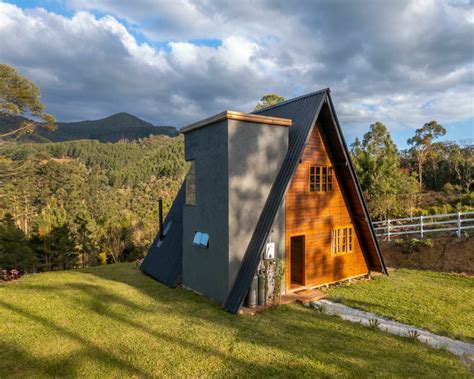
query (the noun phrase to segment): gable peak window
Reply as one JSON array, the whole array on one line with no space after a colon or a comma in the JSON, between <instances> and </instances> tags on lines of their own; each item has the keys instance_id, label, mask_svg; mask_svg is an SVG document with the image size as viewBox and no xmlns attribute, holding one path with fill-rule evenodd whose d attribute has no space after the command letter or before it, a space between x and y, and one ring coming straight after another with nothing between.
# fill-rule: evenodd
<instances>
[{"instance_id":1,"label":"gable peak window","mask_svg":"<svg viewBox=\"0 0 474 379\"><path fill-rule=\"evenodd\" d=\"M326 165L310 165L309 170L309 192L331 192L333 188L333 167Z\"/></svg>"},{"instance_id":2,"label":"gable peak window","mask_svg":"<svg viewBox=\"0 0 474 379\"><path fill-rule=\"evenodd\" d=\"M192 159L191 164L189 170L186 177L185 184L185 204L188 205L195 205L196 201L195 174L195 161L193 160Z\"/></svg>"}]
</instances>

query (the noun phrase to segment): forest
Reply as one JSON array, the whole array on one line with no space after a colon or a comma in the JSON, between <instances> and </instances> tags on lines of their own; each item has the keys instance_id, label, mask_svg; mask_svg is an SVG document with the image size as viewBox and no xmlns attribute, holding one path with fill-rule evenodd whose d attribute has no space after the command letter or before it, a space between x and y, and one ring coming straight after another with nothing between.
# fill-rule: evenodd
<instances>
[{"instance_id":1,"label":"forest","mask_svg":"<svg viewBox=\"0 0 474 379\"><path fill-rule=\"evenodd\" d=\"M83 140L53 143L35 144L10 142L0 145L0 194L0 267L34 271L58 270L134 259L144 255L158 228L157 201L162 196L166 213L186 173L187 165L183 158L183 137L151 136L139 140L104 143L94 140ZM416 133L432 136L406 150L398 151L387 128L382 123L374 123L361 140L356 140L351 147L352 159L365 194L373 219L469 210L473 208L474 198L472 191L473 183L474 149L472 144L461 145L454 142L436 142L432 125L427 124ZM421 182L419 175L420 151L424 153Z\"/></svg>"},{"instance_id":2,"label":"forest","mask_svg":"<svg viewBox=\"0 0 474 379\"><path fill-rule=\"evenodd\" d=\"M133 259L144 254L157 231L158 219L158 198L163 198L165 212L168 210L187 169L187 165L183 158L183 142L181 137L152 136L131 142L105 143L89 140L41 144L8 143L0 146L0 194L0 266L7 269L16 268L31 271L55 270L94 265Z\"/></svg>"},{"instance_id":3,"label":"forest","mask_svg":"<svg viewBox=\"0 0 474 379\"><path fill-rule=\"evenodd\" d=\"M0 269L28 272L59 270L132 260L144 256L158 229L158 199L163 198L164 212L168 211L188 169L188 165L184 160L183 136L175 136L175 128L159 128L124 112L101 120L72 123L57 123L55 117L47 113L40 99L40 89L11 66L0 63L0 192ZM373 220L407 216L470 210L474 207L473 187L474 147L472 143L440 142L447 130L434 120L418 128L407 142L408 149L398 151L386 126L379 122L372 124L361 140L357 139L351 146L352 160ZM285 100L275 93L262 96L255 110Z\"/></svg>"}]
</instances>

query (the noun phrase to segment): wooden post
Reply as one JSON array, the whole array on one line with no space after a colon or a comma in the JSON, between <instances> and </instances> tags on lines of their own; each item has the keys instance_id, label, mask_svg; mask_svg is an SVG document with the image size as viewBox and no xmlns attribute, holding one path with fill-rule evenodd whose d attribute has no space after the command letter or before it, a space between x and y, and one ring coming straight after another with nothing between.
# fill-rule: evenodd
<instances>
[{"instance_id":1,"label":"wooden post","mask_svg":"<svg viewBox=\"0 0 474 379\"><path fill-rule=\"evenodd\" d=\"M388 219L387 222L387 230L388 240L390 243L391 239L390 226L390 219Z\"/></svg>"},{"instance_id":2,"label":"wooden post","mask_svg":"<svg viewBox=\"0 0 474 379\"><path fill-rule=\"evenodd\" d=\"M420 216L420 236L422 239L424 235L423 224L423 216Z\"/></svg>"},{"instance_id":3,"label":"wooden post","mask_svg":"<svg viewBox=\"0 0 474 379\"><path fill-rule=\"evenodd\" d=\"M461 212L458 212L457 217L458 215L457 222L457 237L460 238L461 238L461 221L462 223L461 216Z\"/></svg>"}]
</instances>

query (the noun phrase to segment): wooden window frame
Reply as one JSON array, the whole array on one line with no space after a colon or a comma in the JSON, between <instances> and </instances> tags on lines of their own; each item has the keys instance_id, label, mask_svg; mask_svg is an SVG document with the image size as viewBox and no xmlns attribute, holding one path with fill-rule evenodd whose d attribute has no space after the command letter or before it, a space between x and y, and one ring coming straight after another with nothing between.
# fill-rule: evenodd
<instances>
[{"instance_id":1,"label":"wooden window frame","mask_svg":"<svg viewBox=\"0 0 474 379\"><path fill-rule=\"evenodd\" d=\"M319 165L309 164L308 173L308 189L309 193L323 193L332 192L334 185L334 171L332 165Z\"/></svg>"},{"instance_id":2,"label":"wooden window frame","mask_svg":"<svg viewBox=\"0 0 474 379\"><path fill-rule=\"evenodd\" d=\"M196 173L195 160L190 160L191 164L185 179L185 205L188 206L195 206L196 204ZM192 178L192 181L188 180Z\"/></svg>"},{"instance_id":3,"label":"wooden window frame","mask_svg":"<svg viewBox=\"0 0 474 379\"><path fill-rule=\"evenodd\" d=\"M346 225L334 228L331 232L331 255L342 255L349 254L354 252L354 247L355 243L354 238L355 235L353 225Z\"/></svg>"}]
</instances>

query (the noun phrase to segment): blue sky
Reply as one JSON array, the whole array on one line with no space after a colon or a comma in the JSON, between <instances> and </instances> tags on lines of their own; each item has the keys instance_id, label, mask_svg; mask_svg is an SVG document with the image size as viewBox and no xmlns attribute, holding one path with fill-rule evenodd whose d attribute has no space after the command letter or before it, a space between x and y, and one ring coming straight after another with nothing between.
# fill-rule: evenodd
<instances>
[{"instance_id":1,"label":"blue sky","mask_svg":"<svg viewBox=\"0 0 474 379\"><path fill-rule=\"evenodd\" d=\"M261 96L272 91L289 98L326 87L331 88L336 109L349 144L357 136L361 137L372 123L379 121L387 125L397 145L402 149L415 129L434 118L449 130L444 140L474 140L473 37L474 10L470 1L353 1L305 0L295 3L267 0L238 1L154 0L119 1L115 0L0 1L0 62L10 64L40 85L48 111L65 121L105 117L116 112L126 111L156 124L181 126L226 109L250 111Z\"/></svg>"}]
</instances>

